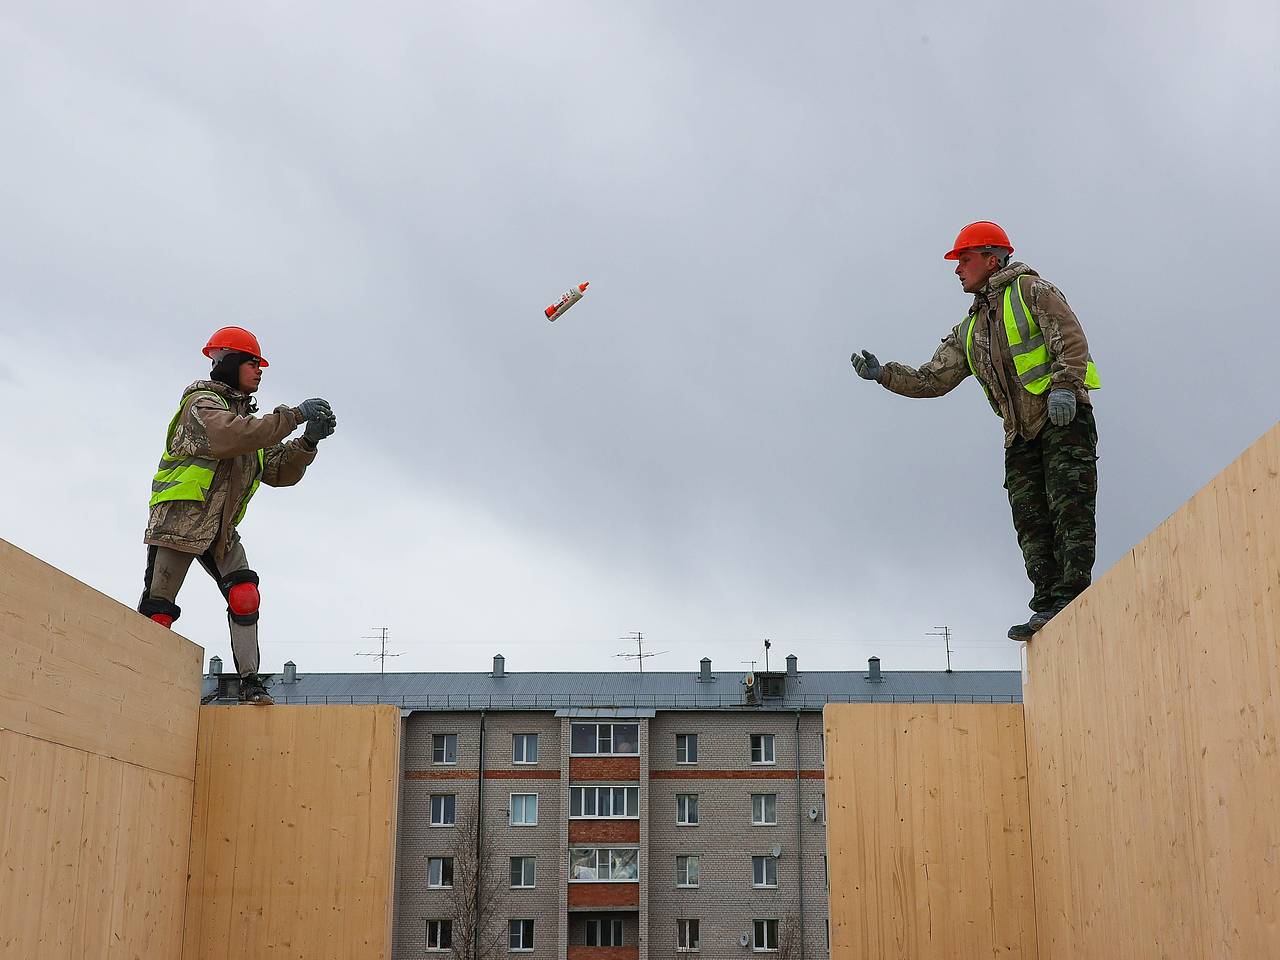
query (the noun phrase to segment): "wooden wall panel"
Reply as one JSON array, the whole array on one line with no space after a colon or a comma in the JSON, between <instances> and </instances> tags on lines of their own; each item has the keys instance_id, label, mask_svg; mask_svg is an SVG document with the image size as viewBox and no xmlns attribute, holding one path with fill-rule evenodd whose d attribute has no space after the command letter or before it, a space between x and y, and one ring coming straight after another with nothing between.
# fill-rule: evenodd
<instances>
[{"instance_id":1,"label":"wooden wall panel","mask_svg":"<svg viewBox=\"0 0 1280 960\"><path fill-rule=\"evenodd\" d=\"M179 635L146 620L132 610L7 543L0 540L0 693L0 727L191 780L193 776L202 650ZM136 559L140 565L145 555L140 549Z\"/></svg>"},{"instance_id":2,"label":"wooden wall panel","mask_svg":"<svg viewBox=\"0 0 1280 960\"><path fill-rule=\"evenodd\" d=\"M1020 705L841 704L825 708L827 835L832 956L841 960L945 960L999 956L1011 960L1035 960L1036 950L1024 732Z\"/></svg>"},{"instance_id":3,"label":"wooden wall panel","mask_svg":"<svg viewBox=\"0 0 1280 960\"><path fill-rule=\"evenodd\" d=\"M399 760L400 716L398 708L383 706L206 707L201 709L184 952L185 960L365 958L389 960Z\"/></svg>"},{"instance_id":4,"label":"wooden wall panel","mask_svg":"<svg viewBox=\"0 0 1280 960\"><path fill-rule=\"evenodd\" d=\"M1041 960L1112 960L1119 957L1236 960L1280 957L1280 565L1280 431L1277 426L1122 560L1027 646L1025 701Z\"/></svg>"}]
</instances>

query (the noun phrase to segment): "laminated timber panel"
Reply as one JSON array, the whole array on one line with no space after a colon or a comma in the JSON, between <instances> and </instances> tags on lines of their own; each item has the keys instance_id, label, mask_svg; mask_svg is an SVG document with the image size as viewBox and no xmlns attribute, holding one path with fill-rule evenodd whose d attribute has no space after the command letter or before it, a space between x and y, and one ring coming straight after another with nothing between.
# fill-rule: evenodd
<instances>
[{"instance_id":1,"label":"laminated timber panel","mask_svg":"<svg viewBox=\"0 0 1280 960\"><path fill-rule=\"evenodd\" d=\"M201 707L183 958L187 960L322 960L390 960L391 922L401 714L394 706L345 706Z\"/></svg>"},{"instance_id":2,"label":"laminated timber panel","mask_svg":"<svg viewBox=\"0 0 1280 960\"><path fill-rule=\"evenodd\" d=\"M202 653L201 648L6 542L0 541L0 682L0 728L188 779L193 778Z\"/></svg>"},{"instance_id":3,"label":"laminated timber panel","mask_svg":"<svg viewBox=\"0 0 1280 960\"><path fill-rule=\"evenodd\" d=\"M848 960L956 960L997 956L1011 960L1036 960L1036 948L1024 732L1021 705L915 704L840 704L825 707L827 840L832 957Z\"/></svg>"},{"instance_id":4,"label":"laminated timber panel","mask_svg":"<svg viewBox=\"0 0 1280 960\"><path fill-rule=\"evenodd\" d=\"M1121 957L1234 960L1280 957L1280 554L1280 427L1274 428L1155 531L1028 644L1024 692L1041 960L1110 960Z\"/></svg>"}]
</instances>

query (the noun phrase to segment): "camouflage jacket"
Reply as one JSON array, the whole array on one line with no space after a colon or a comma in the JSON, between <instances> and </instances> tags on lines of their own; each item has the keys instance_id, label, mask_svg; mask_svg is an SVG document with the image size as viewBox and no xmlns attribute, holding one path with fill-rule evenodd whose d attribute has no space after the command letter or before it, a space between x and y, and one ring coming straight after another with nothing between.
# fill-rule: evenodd
<instances>
[{"instance_id":1,"label":"camouflage jacket","mask_svg":"<svg viewBox=\"0 0 1280 960\"><path fill-rule=\"evenodd\" d=\"M973 358L976 375L989 392L994 410L1003 418L1006 448L1018 438L1035 439L1047 421L1047 394L1033 395L1019 384L1000 311L1001 297L1008 284L1016 280L1035 320L1043 332L1052 361L1051 389L1072 388L1081 404L1091 403L1084 380L1089 348L1083 329L1061 292L1024 263L1013 262L993 275L975 296L971 310L978 315L973 334ZM884 363L880 382L891 391L908 397L934 397L946 394L971 374L958 324L942 341L931 360L917 369L897 362Z\"/></svg>"},{"instance_id":2,"label":"camouflage jacket","mask_svg":"<svg viewBox=\"0 0 1280 960\"><path fill-rule=\"evenodd\" d=\"M233 521L257 471L257 450L264 450L262 483L273 486L288 486L298 483L316 454L314 446L301 438L281 443L303 420L297 408L282 405L260 418L250 414L250 397L216 381L197 381L184 390L185 400L172 435L170 454L183 457L205 457L219 460L205 501L168 501L152 506L144 542L200 555L212 547L219 560L238 538ZM195 390L215 392L227 400L229 409L207 395L188 397Z\"/></svg>"}]
</instances>

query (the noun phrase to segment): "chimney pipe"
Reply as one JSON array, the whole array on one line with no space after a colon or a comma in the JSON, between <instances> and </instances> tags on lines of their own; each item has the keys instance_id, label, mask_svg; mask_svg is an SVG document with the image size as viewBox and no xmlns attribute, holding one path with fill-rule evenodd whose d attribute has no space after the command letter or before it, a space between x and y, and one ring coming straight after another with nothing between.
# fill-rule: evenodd
<instances>
[{"instance_id":1,"label":"chimney pipe","mask_svg":"<svg viewBox=\"0 0 1280 960\"><path fill-rule=\"evenodd\" d=\"M883 682L883 677L881 676L880 663L880 658L873 656L868 659L868 667L869 671L864 679L870 682Z\"/></svg>"},{"instance_id":2,"label":"chimney pipe","mask_svg":"<svg viewBox=\"0 0 1280 960\"><path fill-rule=\"evenodd\" d=\"M296 665L293 661L289 661L284 664L283 675L283 682L287 684L292 684L297 682L296 671Z\"/></svg>"},{"instance_id":3,"label":"chimney pipe","mask_svg":"<svg viewBox=\"0 0 1280 960\"><path fill-rule=\"evenodd\" d=\"M495 678L501 678L505 677L505 656L498 654L493 657L493 669L491 675Z\"/></svg>"},{"instance_id":4,"label":"chimney pipe","mask_svg":"<svg viewBox=\"0 0 1280 960\"><path fill-rule=\"evenodd\" d=\"M710 658L703 658L700 662L701 671L697 682L707 683L713 682L712 672L712 662Z\"/></svg>"},{"instance_id":5,"label":"chimney pipe","mask_svg":"<svg viewBox=\"0 0 1280 960\"><path fill-rule=\"evenodd\" d=\"M217 676L221 675L223 662L219 656L215 655L209 660L209 672L210 676Z\"/></svg>"},{"instance_id":6,"label":"chimney pipe","mask_svg":"<svg viewBox=\"0 0 1280 960\"><path fill-rule=\"evenodd\" d=\"M798 658L793 654L787 656L786 661L786 672L789 677L793 677L797 676L798 670Z\"/></svg>"}]
</instances>

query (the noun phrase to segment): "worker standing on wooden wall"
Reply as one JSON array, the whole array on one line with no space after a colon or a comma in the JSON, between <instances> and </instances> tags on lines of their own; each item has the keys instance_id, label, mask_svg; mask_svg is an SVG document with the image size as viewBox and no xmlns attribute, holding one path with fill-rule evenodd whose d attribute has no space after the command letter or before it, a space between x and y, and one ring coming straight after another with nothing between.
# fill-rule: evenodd
<instances>
[{"instance_id":1,"label":"worker standing on wooden wall","mask_svg":"<svg viewBox=\"0 0 1280 960\"><path fill-rule=\"evenodd\" d=\"M1033 590L1030 620L1010 627L1010 639L1028 640L1089 585L1096 553L1097 432L1089 392L1101 385L1083 329L1061 292L1024 263L1011 262L1012 246L1004 229L991 221L982 221L963 227L946 259L957 261L955 273L973 299L968 316L943 339L932 360L917 369L893 361L882 365L866 350L850 357L859 375L905 397L943 396L973 373L1004 424L1006 483L1015 528Z\"/></svg>"},{"instance_id":2,"label":"worker standing on wooden wall","mask_svg":"<svg viewBox=\"0 0 1280 960\"><path fill-rule=\"evenodd\" d=\"M150 516L144 540L148 547L144 589L138 612L169 628L182 612L174 601L194 559L214 578L227 601L232 653L240 680L240 702L272 704L259 673L258 621L260 600L258 574L250 567L237 529L260 482L279 487L297 484L315 458L318 443L333 433L337 422L327 401L313 398L295 407L280 405L271 413L258 418L252 395L258 390L266 363L255 335L235 325L216 330L202 352L214 362L209 378L188 385L166 432L165 449L152 484ZM302 438L281 442L304 421L307 425Z\"/></svg>"}]
</instances>

